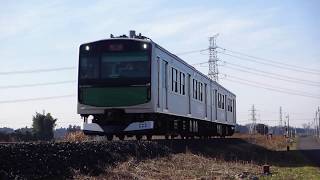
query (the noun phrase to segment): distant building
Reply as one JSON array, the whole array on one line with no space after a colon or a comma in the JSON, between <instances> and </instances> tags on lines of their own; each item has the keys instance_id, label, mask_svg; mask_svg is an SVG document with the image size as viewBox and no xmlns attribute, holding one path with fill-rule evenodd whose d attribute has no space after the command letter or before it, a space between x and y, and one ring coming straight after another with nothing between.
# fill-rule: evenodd
<instances>
[{"instance_id":1,"label":"distant building","mask_svg":"<svg viewBox=\"0 0 320 180\"><path fill-rule=\"evenodd\" d=\"M267 130L269 130L267 125L263 124L256 124L256 132L260 134L264 135L268 134L269 131Z\"/></svg>"}]
</instances>

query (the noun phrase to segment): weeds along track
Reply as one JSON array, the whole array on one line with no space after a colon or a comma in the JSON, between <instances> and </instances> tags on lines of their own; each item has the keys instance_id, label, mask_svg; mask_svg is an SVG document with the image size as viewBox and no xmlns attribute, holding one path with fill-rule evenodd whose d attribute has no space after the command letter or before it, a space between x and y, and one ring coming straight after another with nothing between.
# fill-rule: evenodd
<instances>
[{"instance_id":1,"label":"weeds along track","mask_svg":"<svg viewBox=\"0 0 320 180\"><path fill-rule=\"evenodd\" d=\"M170 154L168 147L153 142L143 141L131 141L97 142L91 141L89 142L60 142L56 143L52 142L30 143L4 143L0 144L0 179L8 178L9 179L44 179L52 177L65 179L72 177L73 171L80 171L80 173L89 174L93 175L98 174L104 169L117 163L125 161L130 157L137 157L137 159L153 158Z\"/></svg>"},{"instance_id":2,"label":"weeds along track","mask_svg":"<svg viewBox=\"0 0 320 180\"><path fill-rule=\"evenodd\" d=\"M246 140L238 138L214 138L212 139L175 139L169 140L161 139L157 139L150 141L141 140L141 141L132 140L118 141L120 140L110 141L93 141L71 142L52 142L30 143L4 143L0 144L0 179L5 176L9 179L46 179L50 178L61 179L72 178L75 173L80 174L95 175L99 175L109 167L114 167L117 163L125 162L132 157L137 161L167 156L171 154L191 152L193 154L198 154L210 158L222 160L228 162L253 162L260 165L265 163L273 165L286 166L290 163L294 166L299 165L306 165L293 158L297 152L293 151L288 152L272 150Z\"/></svg>"}]
</instances>

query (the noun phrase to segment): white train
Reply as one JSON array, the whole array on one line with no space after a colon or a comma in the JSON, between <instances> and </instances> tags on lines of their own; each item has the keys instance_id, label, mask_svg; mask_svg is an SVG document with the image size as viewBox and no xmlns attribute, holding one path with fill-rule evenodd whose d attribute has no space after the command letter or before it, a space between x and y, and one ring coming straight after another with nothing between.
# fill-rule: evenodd
<instances>
[{"instance_id":1,"label":"white train","mask_svg":"<svg viewBox=\"0 0 320 180\"><path fill-rule=\"evenodd\" d=\"M144 36L136 35L134 31L130 31L129 37L124 35L103 40L83 44L80 46L78 86L78 112L84 119L83 131L87 134L104 135L110 140L115 136L123 139L127 136L134 136L138 139L145 135L149 140L154 135L162 135L174 137L179 135L183 138L193 137L228 136L233 135L236 122L236 95L212 80L178 57ZM90 123L87 117L92 117Z\"/></svg>"}]
</instances>

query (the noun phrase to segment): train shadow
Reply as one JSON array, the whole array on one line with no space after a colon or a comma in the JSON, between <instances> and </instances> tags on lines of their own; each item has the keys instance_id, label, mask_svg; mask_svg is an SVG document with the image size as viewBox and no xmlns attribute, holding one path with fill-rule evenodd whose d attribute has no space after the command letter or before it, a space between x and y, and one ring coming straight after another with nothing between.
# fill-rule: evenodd
<instances>
[{"instance_id":1,"label":"train shadow","mask_svg":"<svg viewBox=\"0 0 320 180\"><path fill-rule=\"evenodd\" d=\"M160 144L166 145L175 153L185 153L189 152L195 154L201 155L212 158L220 159L224 160L228 162L250 162L263 165L264 164L283 167L300 167L307 166L320 167L320 162L316 162L315 160L308 160L304 155L320 153L320 149L308 150L291 150L275 151L267 149L266 148L249 142L242 139L234 138L217 139L213 139L201 140L197 139L193 140L187 140L177 139L169 141L163 140L155 140Z\"/></svg>"}]
</instances>

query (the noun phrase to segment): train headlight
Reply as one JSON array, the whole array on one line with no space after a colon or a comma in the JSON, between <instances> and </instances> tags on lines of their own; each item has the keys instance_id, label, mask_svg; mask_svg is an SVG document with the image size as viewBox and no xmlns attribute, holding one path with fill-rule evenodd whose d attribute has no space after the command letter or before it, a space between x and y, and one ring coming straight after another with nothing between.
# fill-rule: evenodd
<instances>
[{"instance_id":1,"label":"train headlight","mask_svg":"<svg viewBox=\"0 0 320 180\"><path fill-rule=\"evenodd\" d=\"M90 46L86 45L88 46L85 46L85 50L88 51L90 50Z\"/></svg>"},{"instance_id":2,"label":"train headlight","mask_svg":"<svg viewBox=\"0 0 320 180\"><path fill-rule=\"evenodd\" d=\"M143 44L142 48L143 46L143 49L147 49L148 45L147 47L147 44Z\"/></svg>"}]
</instances>

